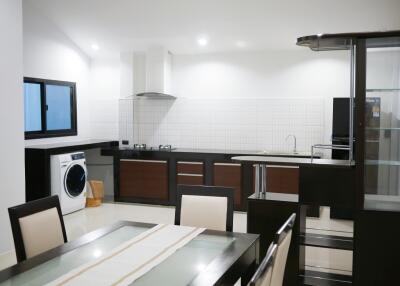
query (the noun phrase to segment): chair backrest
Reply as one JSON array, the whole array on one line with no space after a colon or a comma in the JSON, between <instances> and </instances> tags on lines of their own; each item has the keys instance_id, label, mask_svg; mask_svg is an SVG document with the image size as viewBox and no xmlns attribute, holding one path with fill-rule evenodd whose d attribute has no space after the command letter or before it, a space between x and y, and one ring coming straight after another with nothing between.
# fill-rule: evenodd
<instances>
[{"instance_id":1,"label":"chair backrest","mask_svg":"<svg viewBox=\"0 0 400 286\"><path fill-rule=\"evenodd\" d=\"M248 284L248 286L270 286L271 284L272 273L273 267L277 250L277 245L273 242L272 242L269 247L267 251L266 255Z\"/></svg>"},{"instance_id":2,"label":"chair backrest","mask_svg":"<svg viewBox=\"0 0 400 286\"><path fill-rule=\"evenodd\" d=\"M63 219L58 196L52 196L26 203L18 206L12 207L8 209L13 236L17 259L18 263L67 242L67 238Z\"/></svg>"},{"instance_id":3,"label":"chair backrest","mask_svg":"<svg viewBox=\"0 0 400 286\"><path fill-rule=\"evenodd\" d=\"M289 249L292 235L292 230L295 222L296 214L292 214L289 218L276 233L274 241L277 245L277 251L275 261L273 267L271 281L271 286L282 286L284 277L286 263Z\"/></svg>"},{"instance_id":4,"label":"chair backrest","mask_svg":"<svg viewBox=\"0 0 400 286\"><path fill-rule=\"evenodd\" d=\"M203 227L210 229L226 231L233 231L233 217L234 195L234 189L225 187L203 186L178 185L177 192L177 199L175 217L175 224L188 226Z\"/></svg>"}]
</instances>

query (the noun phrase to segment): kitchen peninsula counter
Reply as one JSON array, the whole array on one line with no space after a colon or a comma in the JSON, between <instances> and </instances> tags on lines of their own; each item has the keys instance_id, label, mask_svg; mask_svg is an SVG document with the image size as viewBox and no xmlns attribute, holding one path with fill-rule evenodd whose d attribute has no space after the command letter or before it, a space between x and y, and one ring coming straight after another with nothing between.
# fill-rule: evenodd
<instances>
[{"instance_id":1,"label":"kitchen peninsula counter","mask_svg":"<svg viewBox=\"0 0 400 286\"><path fill-rule=\"evenodd\" d=\"M354 161L350 162L348 160L326 159L315 158L311 159L312 158L296 157L281 157L271 156L257 155L255 156L237 156L230 158L234 161L242 163L255 164L277 165L300 166L316 166L325 167L323 166L332 167L342 167L351 168L355 166Z\"/></svg>"}]
</instances>

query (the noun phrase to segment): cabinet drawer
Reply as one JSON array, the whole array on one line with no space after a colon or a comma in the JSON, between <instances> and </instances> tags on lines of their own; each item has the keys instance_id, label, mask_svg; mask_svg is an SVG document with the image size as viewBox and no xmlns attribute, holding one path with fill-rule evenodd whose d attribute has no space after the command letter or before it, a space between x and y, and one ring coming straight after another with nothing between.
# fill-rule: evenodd
<instances>
[{"instance_id":1,"label":"cabinet drawer","mask_svg":"<svg viewBox=\"0 0 400 286\"><path fill-rule=\"evenodd\" d=\"M203 175L199 174L194 174L178 173L177 176L177 184L180 185L204 185Z\"/></svg>"},{"instance_id":2,"label":"cabinet drawer","mask_svg":"<svg viewBox=\"0 0 400 286\"><path fill-rule=\"evenodd\" d=\"M241 176L241 165L232 163L214 163L214 180L213 185L218 186L229 187L234 188L234 202L236 207L240 207L242 202L241 195L241 187L242 183Z\"/></svg>"},{"instance_id":3,"label":"cabinet drawer","mask_svg":"<svg viewBox=\"0 0 400 286\"><path fill-rule=\"evenodd\" d=\"M120 160L120 197L131 197L162 200L168 200L168 166L167 161L145 160L129 160Z\"/></svg>"},{"instance_id":4,"label":"cabinet drawer","mask_svg":"<svg viewBox=\"0 0 400 286\"><path fill-rule=\"evenodd\" d=\"M196 162L182 161L178 161L177 164L177 173L192 174L203 174L204 166L203 162Z\"/></svg>"},{"instance_id":5,"label":"cabinet drawer","mask_svg":"<svg viewBox=\"0 0 400 286\"><path fill-rule=\"evenodd\" d=\"M267 174L267 192L281 193L294 194L298 194L299 186L299 168L290 166L267 166L266 172ZM253 187L255 180L255 173L253 169Z\"/></svg>"}]
</instances>

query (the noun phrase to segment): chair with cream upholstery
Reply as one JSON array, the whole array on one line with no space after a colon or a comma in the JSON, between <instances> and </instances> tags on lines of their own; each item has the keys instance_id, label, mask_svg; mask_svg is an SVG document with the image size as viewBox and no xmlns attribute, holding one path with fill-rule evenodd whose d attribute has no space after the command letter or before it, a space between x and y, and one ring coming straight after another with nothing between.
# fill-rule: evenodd
<instances>
[{"instance_id":1,"label":"chair with cream upholstery","mask_svg":"<svg viewBox=\"0 0 400 286\"><path fill-rule=\"evenodd\" d=\"M271 281L273 266L274 263L277 250L277 246L275 243L271 243L271 244L268 249L266 255L248 284L248 286L269 286L271 285Z\"/></svg>"},{"instance_id":2,"label":"chair with cream upholstery","mask_svg":"<svg viewBox=\"0 0 400 286\"><path fill-rule=\"evenodd\" d=\"M284 277L286 263L292 236L292 230L295 223L296 214L292 214L286 222L282 226L277 232L275 236L274 243L277 244L277 250L275 259L272 270L271 281L271 286L282 286Z\"/></svg>"},{"instance_id":3,"label":"chair with cream upholstery","mask_svg":"<svg viewBox=\"0 0 400 286\"><path fill-rule=\"evenodd\" d=\"M17 259L18 263L46 251L61 245L67 242L67 238L63 219L58 196L52 196L26 203L18 206L12 207L8 209L13 235Z\"/></svg>"},{"instance_id":4,"label":"chair with cream upholstery","mask_svg":"<svg viewBox=\"0 0 400 286\"><path fill-rule=\"evenodd\" d=\"M178 185L177 192L177 199L175 217L175 224L198 227L202 227L215 230L228 231L232 231L233 227L234 188L207 186L200 186Z\"/></svg>"}]
</instances>

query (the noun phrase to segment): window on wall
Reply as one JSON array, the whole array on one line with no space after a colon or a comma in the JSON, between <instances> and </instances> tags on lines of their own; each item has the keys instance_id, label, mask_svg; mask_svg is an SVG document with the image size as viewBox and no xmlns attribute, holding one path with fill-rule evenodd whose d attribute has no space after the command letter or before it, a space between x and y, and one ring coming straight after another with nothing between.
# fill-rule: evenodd
<instances>
[{"instance_id":1,"label":"window on wall","mask_svg":"<svg viewBox=\"0 0 400 286\"><path fill-rule=\"evenodd\" d=\"M76 84L71 82L49 80L33 78L24 78L24 106L25 138L28 139L54 137L77 135L76 95Z\"/></svg>"}]
</instances>

